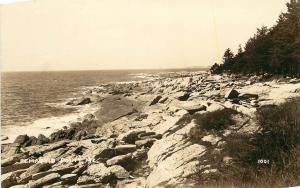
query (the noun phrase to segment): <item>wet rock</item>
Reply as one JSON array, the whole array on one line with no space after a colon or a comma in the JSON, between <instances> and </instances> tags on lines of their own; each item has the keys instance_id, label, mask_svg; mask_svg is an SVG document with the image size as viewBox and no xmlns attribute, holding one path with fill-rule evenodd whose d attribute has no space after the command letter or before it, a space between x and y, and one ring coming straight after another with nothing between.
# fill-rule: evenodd
<instances>
[{"instance_id":1,"label":"wet rock","mask_svg":"<svg viewBox=\"0 0 300 188\"><path fill-rule=\"evenodd\" d=\"M78 178L77 174L66 174L62 176L61 179L62 183L64 184L68 184L68 185L72 184L76 184Z\"/></svg>"},{"instance_id":2,"label":"wet rock","mask_svg":"<svg viewBox=\"0 0 300 188\"><path fill-rule=\"evenodd\" d=\"M39 134L37 138L37 142L36 145L42 145L49 142L49 140L45 135L41 134Z\"/></svg>"},{"instance_id":3,"label":"wet rock","mask_svg":"<svg viewBox=\"0 0 300 188\"><path fill-rule=\"evenodd\" d=\"M130 153L131 154L122 155L114 157L106 161L106 163L108 166L117 165L121 165L122 167L122 164L127 163L129 163L132 159L132 154Z\"/></svg>"},{"instance_id":4,"label":"wet rock","mask_svg":"<svg viewBox=\"0 0 300 188\"><path fill-rule=\"evenodd\" d=\"M233 88L232 88L228 91L227 92L225 95L225 99L231 99L238 98L239 94L239 92Z\"/></svg>"},{"instance_id":5,"label":"wet rock","mask_svg":"<svg viewBox=\"0 0 300 188\"><path fill-rule=\"evenodd\" d=\"M30 136L27 141L22 145L25 147L34 145L38 145L37 144L38 139L34 136Z\"/></svg>"},{"instance_id":6,"label":"wet rock","mask_svg":"<svg viewBox=\"0 0 300 188\"><path fill-rule=\"evenodd\" d=\"M35 181L31 182L27 184L29 186L27 187L33 188L37 188L47 185L57 182L59 180L60 176L58 173L53 173L51 174L50 174L42 178Z\"/></svg>"},{"instance_id":7,"label":"wet rock","mask_svg":"<svg viewBox=\"0 0 300 188\"><path fill-rule=\"evenodd\" d=\"M149 104L149 106L157 104L162 97L163 96L157 96L153 99L152 100Z\"/></svg>"},{"instance_id":8,"label":"wet rock","mask_svg":"<svg viewBox=\"0 0 300 188\"><path fill-rule=\"evenodd\" d=\"M14 142L14 143L18 143L18 144L22 145L29 140L29 139L28 135L24 134L26 135L21 135L17 136Z\"/></svg>"}]
</instances>

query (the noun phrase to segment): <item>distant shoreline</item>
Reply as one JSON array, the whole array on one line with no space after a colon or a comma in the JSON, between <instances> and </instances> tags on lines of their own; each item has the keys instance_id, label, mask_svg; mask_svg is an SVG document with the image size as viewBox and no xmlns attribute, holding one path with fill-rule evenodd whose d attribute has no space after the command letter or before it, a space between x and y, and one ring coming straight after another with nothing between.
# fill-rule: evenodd
<instances>
[{"instance_id":1,"label":"distant shoreline","mask_svg":"<svg viewBox=\"0 0 300 188\"><path fill-rule=\"evenodd\" d=\"M33 72L89 72L106 71L142 71L148 71L146 72L152 71L156 71L154 72L161 71L173 71L190 70L209 70L210 66L207 66L203 67L191 67L173 68L162 68L144 69L101 69L97 70L93 69L79 70L45 70L47 71L40 70L36 70L24 71L20 70L14 71L2 71L1 69L1 73L8 73Z\"/></svg>"}]
</instances>

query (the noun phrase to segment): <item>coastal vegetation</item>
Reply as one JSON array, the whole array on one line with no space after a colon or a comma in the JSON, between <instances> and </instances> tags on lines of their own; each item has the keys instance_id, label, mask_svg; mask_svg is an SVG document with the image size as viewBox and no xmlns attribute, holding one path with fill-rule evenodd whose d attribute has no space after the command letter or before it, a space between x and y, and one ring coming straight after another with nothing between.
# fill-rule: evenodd
<instances>
[{"instance_id":1,"label":"coastal vegetation","mask_svg":"<svg viewBox=\"0 0 300 188\"><path fill-rule=\"evenodd\" d=\"M225 143L221 152L217 152L208 145L209 149L204 158L210 161L210 165L219 167L220 172L218 176L213 177L207 181L206 177L202 174L195 179L205 186L209 186L213 182L213 187L218 187L215 185L225 185L229 187L279 187L299 185L300 181L300 156L299 158L300 150L300 98L294 98L280 105L275 105L263 106L257 109L255 117L258 128L254 133L246 134L239 131L232 133L225 137L221 135L227 130L234 130L235 124L233 117L237 115L237 112L227 109L220 110L202 115L197 114L193 116L195 120L196 125L188 136L196 143L200 143L204 144L203 140L203 136L209 134L217 135L224 138Z\"/></svg>"},{"instance_id":2,"label":"coastal vegetation","mask_svg":"<svg viewBox=\"0 0 300 188\"><path fill-rule=\"evenodd\" d=\"M246 43L244 49L240 44L235 55L232 50L228 48L225 52L223 58L223 62L220 64L215 63L211 68L212 73L221 73L228 72L226 73L259 74L264 74L266 73L276 75L280 75L294 77L300 77L300 0L291 0L287 5L287 13L281 13L275 25L269 28L265 26L258 28L256 33Z\"/></svg>"}]
</instances>

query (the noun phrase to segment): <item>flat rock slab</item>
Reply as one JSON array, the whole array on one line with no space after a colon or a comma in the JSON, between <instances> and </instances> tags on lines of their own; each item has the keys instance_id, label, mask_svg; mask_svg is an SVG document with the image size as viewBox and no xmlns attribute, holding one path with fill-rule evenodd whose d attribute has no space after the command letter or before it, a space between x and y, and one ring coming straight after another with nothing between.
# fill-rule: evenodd
<instances>
[{"instance_id":1,"label":"flat rock slab","mask_svg":"<svg viewBox=\"0 0 300 188\"><path fill-rule=\"evenodd\" d=\"M136 145L132 144L128 144L126 145L119 145L114 148L116 154L118 155L122 155L130 153L136 151L137 148Z\"/></svg>"},{"instance_id":2,"label":"flat rock slab","mask_svg":"<svg viewBox=\"0 0 300 188\"><path fill-rule=\"evenodd\" d=\"M77 174L66 174L62 176L61 179L64 185L65 184L76 184L78 178Z\"/></svg>"},{"instance_id":3,"label":"flat rock slab","mask_svg":"<svg viewBox=\"0 0 300 188\"><path fill-rule=\"evenodd\" d=\"M184 108L189 114L193 114L199 111L204 111L208 108L206 106L199 104L201 105L195 105L184 107Z\"/></svg>"},{"instance_id":4,"label":"flat rock slab","mask_svg":"<svg viewBox=\"0 0 300 188\"><path fill-rule=\"evenodd\" d=\"M39 188L45 185L51 184L57 182L59 180L60 176L58 173L54 173L50 174L42 178L35 181L31 182L27 184L29 186L27 187L34 188Z\"/></svg>"},{"instance_id":5,"label":"flat rock slab","mask_svg":"<svg viewBox=\"0 0 300 188\"><path fill-rule=\"evenodd\" d=\"M29 163L23 162L25 163L21 162L18 162L20 163L16 163L12 165L4 167L1 167L1 174L3 174L18 170L23 169L29 168L31 166L35 164L36 163Z\"/></svg>"},{"instance_id":6,"label":"flat rock slab","mask_svg":"<svg viewBox=\"0 0 300 188\"><path fill-rule=\"evenodd\" d=\"M106 164L109 166L116 165L120 165L124 163L130 162L132 159L132 154L125 154L127 155L122 155L114 157L106 161Z\"/></svg>"},{"instance_id":7,"label":"flat rock slab","mask_svg":"<svg viewBox=\"0 0 300 188\"><path fill-rule=\"evenodd\" d=\"M138 141L138 138L139 134L147 132L145 130L135 129L133 130L131 130L123 134L119 135L119 137L118 138L123 141L127 143L134 144L137 139Z\"/></svg>"},{"instance_id":8,"label":"flat rock slab","mask_svg":"<svg viewBox=\"0 0 300 188\"><path fill-rule=\"evenodd\" d=\"M136 112L139 108L139 104L135 101L124 98L124 97L113 96L111 97L105 98L101 103L101 109L96 112L95 115L97 119L97 123L99 126L106 123L113 121L125 116L130 115Z\"/></svg>"}]
</instances>

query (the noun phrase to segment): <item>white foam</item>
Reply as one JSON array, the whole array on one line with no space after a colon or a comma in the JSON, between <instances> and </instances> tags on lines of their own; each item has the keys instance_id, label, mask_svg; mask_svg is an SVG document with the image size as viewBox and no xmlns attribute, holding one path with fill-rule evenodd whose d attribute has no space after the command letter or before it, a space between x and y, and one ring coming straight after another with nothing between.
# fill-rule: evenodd
<instances>
[{"instance_id":1,"label":"white foam","mask_svg":"<svg viewBox=\"0 0 300 188\"><path fill-rule=\"evenodd\" d=\"M36 136L36 137L40 134L45 134L43 135L48 136L52 133L63 128L64 126L68 127L71 122L81 121L83 116L89 113L93 113L100 108L92 105L85 105L77 112L59 117L42 118L35 121L32 124L24 126L18 126L2 127L1 134L8 137L8 139L4 141L1 142L4 143L9 143L13 142L18 135L21 135L26 134L29 136Z\"/></svg>"}]
</instances>

